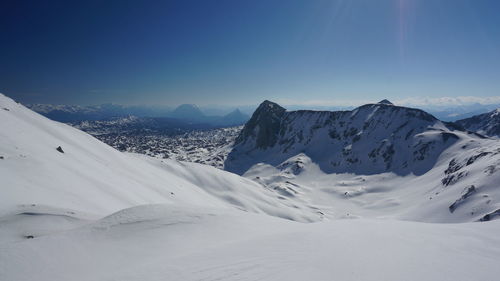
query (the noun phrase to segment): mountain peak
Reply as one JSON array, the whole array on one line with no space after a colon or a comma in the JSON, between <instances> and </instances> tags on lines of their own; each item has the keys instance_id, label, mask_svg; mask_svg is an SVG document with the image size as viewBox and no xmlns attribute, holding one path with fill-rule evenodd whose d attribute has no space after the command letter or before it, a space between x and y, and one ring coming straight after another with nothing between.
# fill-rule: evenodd
<instances>
[{"instance_id":1,"label":"mountain peak","mask_svg":"<svg viewBox=\"0 0 500 281\"><path fill-rule=\"evenodd\" d=\"M393 103L386 99L384 99L378 102L378 104L380 104L393 105Z\"/></svg>"},{"instance_id":2,"label":"mountain peak","mask_svg":"<svg viewBox=\"0 0 500 281\"><path fill-rule=\"evenodd\" d=\"M271 111L277 110L278 111L284 111L285 109L276 103L273 102L268 100L264 100L259 106L256 111L262 110Z\"/></svg>"},{"instance_id":3,"label":"mountain peak","mask_svg":"<svg viewBox=\"0 0 500 281\"><path fill-rule=\"evenodd\" d=\"M492 137L500 137L500 108L499 108L489 112L477 115L467 118L455 121L455 123L469 131Z\"/></svg>"},{"instance_id":4,"label":"mountain peak","mask_svg":"<svg viewBox=\"0 0 500 281\"><path fill-rule=\"evenodd\" d=\"M225 115L221 118L220 123L221 124L228 126L241 125L248 121L249 117L249 116L243 113L242 113L238 108Z\"/></svg>"},{"instance_id":5,"label":"mountain peak","mask_svg":"<svg viewBox=\"0 0 500 281\"><path fill-rule=\"evenodd\" d=\"M371 174L387 172L393 172L405 175L411 173L419 175L428 171L432 166L433 157L449 146L459 138L441 122L426 112L418 109L395 106L385 100L377 104L367 104L349 111L311 111L305 110L289 111L274 103L267 101L262 103L236 139L234 148L226 160L225 167L230 171L243 174L254 164L261 163L276 165L299 153L304 153L320 165L321 170L335 173L354 172L362 174Z\"/></svg>"},{"instance_id":6,"label":"mountain peak","mask_svg":"<svg viewBox=\"0 0 500 281\"><path fill-rule=\"evenodd\" d=\"M203 119L205 116L197 106L193 104L182 104L177 107L172 113L172 117L182 119L194 120Z\"/></svg>"},{"instance_id":7,"label":"mountain peak","mask_svg":"<svg viewBox=\"0 0 500 281\"><path fill-rule=\"evenodd\" d=\"M229 113L224 116L245 116L248 120L249 116L248 116L239 110L239 108L237 108L235 109Z\"/></svg>"},{"instance_id":8,"label":"mountain peak","mask_svg":"<svg viewBox=\"0 0 500 281\"><path fill-rule=\"evenodd\" d=\"M268 100L265 100L265 101L261 103L252 116L252 119L258 119L272 117L270 118L281 117L286 111L287 110L276 103L275 103Z\"/></svg>"},{"instance_id":9,"label":"mountain peak","mask_svg":"<svg viewBox=\"0 0 500 281\"><path fill-rule=\"evenodd\" d=\"M286 113L286 109L275 103L268 100L264 100L255 111L236 140L236 143L244 142L251 137L256 139L256 146L260 148L266 148L274 145L278 138L277 133L282 116Z\"/></svg>"}]
</instances>

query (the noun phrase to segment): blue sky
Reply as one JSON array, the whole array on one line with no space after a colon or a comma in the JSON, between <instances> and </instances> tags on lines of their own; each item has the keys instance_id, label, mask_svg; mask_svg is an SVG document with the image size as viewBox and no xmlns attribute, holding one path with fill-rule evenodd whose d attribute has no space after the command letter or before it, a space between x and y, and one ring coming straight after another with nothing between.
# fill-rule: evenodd
<instances>
[{"instance_id":1,"label":"blue sky","mask_svg":"<svg viewBox=\"0 0 500 281\"><path fill-rule=\"evenodd\" d=\"M179 104L184 103L237 105L258 103L265 99L275 100L284 104L312 104L353 105L385 98L403 103L470 102L500 102L500 0L353 0L321 1L317 0L213 1L28 1L4 0L0 5L0 92L26 103L95 104L110 102L125 104Z\"/></svg>"}]
</instances>

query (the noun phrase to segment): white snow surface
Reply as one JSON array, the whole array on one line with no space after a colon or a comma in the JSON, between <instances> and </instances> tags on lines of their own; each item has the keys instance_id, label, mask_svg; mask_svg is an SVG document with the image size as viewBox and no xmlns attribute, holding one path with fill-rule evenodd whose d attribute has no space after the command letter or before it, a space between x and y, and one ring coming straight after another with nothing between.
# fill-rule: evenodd
<instances>
[{"instance_id":1,"label":"white snow surface","mask_svg":"<svg viewBox=\"0 0 500 281\"><path fill-rule=\"evenodd\" d=\"M305 154L299 154L275 167L265 164L256 164L243 177L203 165L156 159L141 155L121 153L80 131L69 126L48 120L0 94L0 280L319 280L497 280L500 275L500 220L478 223L449 223L476 220L478 215L468 215L470 204L487 208L478 213L484 214L498 207L498 187L490 183L498 180L495 143L459 143L470 146L466 153L457 154L455 150L462 149L458 143L443 153L434 168L422 176L409 175L404 177L389 173L364 176L349 174L326 174ZM447 176L467 171L468 175L445 187L436 184L435 180L443 177L443 169L451 168ZM462 187L474 183L477 189L460 201ZM449 200L460 203L453 213L448 212ZM465 165L471 158L481 152L490 152ZM416 221L439 221L448 223L425 223ZM451 158L455 159L456 166L449 163ZM60 145L65 153L55 150Z\"/></svg>"},{"instance_id":2,"label":"white snow surface","mask_svg":"<svg viewBox=\"0 0 500 281\"><path fill-rule=\"evenodd\" d=\"M88 212L97 215L103 215L136 205L180 202L203 206L237 209L254 212L262 212L301 221L313 221L317 216L285 207L275 193L252 181L224 171L205 165L157 159L141 155L122 153L101 142L87 134L64 124L52 121L1 95L0 100L0 122L1 127L0 136L1 143L0 150L0 177L2 181L2 195L0 199L0 212L9 212L24 205L43 205ZM64 153L55 150L60 146Z\"/></svg>"},{"instance_id":3,"label":"white snow surface","mask_svg":"<svg viewBox=\"0 0 500 281\"><path fill-rule=\"evenodd\" d=\"M228 212L221 210L172 205L147 205L124 210L99 220L76 228L13 243L0 244L0 275L2 280L251 280L448 280L496 280L500 273L498 265L500 236L496 235L500 230L500 222L456 224L432 224L386 220L340 220L323 223L306 224L243 212Z\"/></svg>"},{"instance_id":4,"label":"white snow surface","mask_svg":"<svg viewBox=\"0 0 500 281\"><path fill-rule=\"evenodd\" d=\"M268 126L265 134L261 134L255 129L266 125L266 109L264 104L246 125L226 161L226 167L278 192L284 198L316 209L320 215L330 219L350 217L391 218L428 222L467 222L500 218L500 142L496 139L487 138L461 130L440 121L420 110L381 104L365 105L354 110L341 112L293 111L284 113L275 121L276 127Z\"/></svg>"}]
</instances>

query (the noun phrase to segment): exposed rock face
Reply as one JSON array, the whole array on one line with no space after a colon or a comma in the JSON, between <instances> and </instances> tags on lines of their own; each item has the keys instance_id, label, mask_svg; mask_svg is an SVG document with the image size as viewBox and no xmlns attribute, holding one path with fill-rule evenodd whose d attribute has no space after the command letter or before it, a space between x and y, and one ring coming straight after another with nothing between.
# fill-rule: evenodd
<instances>
[{"instance_id":1,"label":"exposed rock face","mask_svg":"<svg viewBox=\"0 0 500 281\"><path fill-rule=\"evenodd\" d=\"M235 143L236 145L245 142L249 139L255 139L255 148L264 149L274 146L279 137L281 121L286 111L286 109L273 102L266 100L259 106L245 126L244 130L240 134Z\"/></svg>"},{"instance_id":2,"label":"exposed rock face","mask_svg":"<svg viewBox=\"0 0 500 281\"><path fill-rule=\"evenodd\" d=\"M500 218L500 209L499 209L495 211L488 214L487 214L480 219L479 221L489 221L494 219L498 219L499 216Z\"/></svg>"},{"instance_id":3,"label":"exposed rock face","mask_svg":"<svg viewBox=\"0 0 500 281\"><path fill-rule=\"evenodd\" d=\"M494 137L500 137L500 109L497 109L488 113L478 115L468 118L456 121L455 123L470 131L478 133L484 135Z\"/></svg>"},{"instance_id":4,"label":"exposed rock face","mask_svg":"<svg viewBox=\"0 0 500 281\"><path fill-rule=\"evenodd\" d=\"M393 105L393 103L386 99L383 100L377 103L380 104Z\"/></svg>"},{"instance_id":5,"label":"exposed rock face","mask_svg":"<svg viewBox=\"0 0 500 281\"><path fill-rule=\"evenodd\" d=\"M465 202L466 202L467 198L471 197L477 190L473 184L465 189L461 197L458 199L451 205L449 207L450 212L453 213L459 206Z\"/></svg>"},{"instance_id":6,"label":"exposed rock face","mask_svg":"<svg viewBox=\"0 0 500 281\"><path fill-rule=\"evenodd\" d=\"M396 106L385 100L375 104L368 104L350 111L311 111L307 110L287 111L276 103L265 101L259 106L236 140L235 146L226 161L225 166L228 171L242 174L253 165L261 162L275 166L287 159L300 153L306 154L326 172L345 172L367 174L372 174L391 171L400 174L416 173L421 174L431 169L441 152L459 139L453 132L455 128L438 120L431 115L421 110Z\"/></svg>"}]
</instances>

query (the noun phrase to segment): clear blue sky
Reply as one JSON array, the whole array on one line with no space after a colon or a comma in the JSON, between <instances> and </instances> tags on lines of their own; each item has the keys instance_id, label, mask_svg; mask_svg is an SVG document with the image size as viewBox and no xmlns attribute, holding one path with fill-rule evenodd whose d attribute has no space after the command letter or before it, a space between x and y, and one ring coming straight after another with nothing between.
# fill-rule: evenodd
<instances>
[{"instance_id":1,"label":"clear blue sky","mask_svg":"<svg viewBox=\"0 0 500 281\"><path fill-rule=\"evenodd\" d=\"M266 99L280 101L286 104L373 101L385 98L393 100L450 97L499 98L500 91L500 0L345 0L329 1L309 0L297 1L293 0L161 1L34 1L2 0L0 6L0 92L26 103L95 104L109 102L125 104L254 104Z\"/></svg>"}]
</instances>

